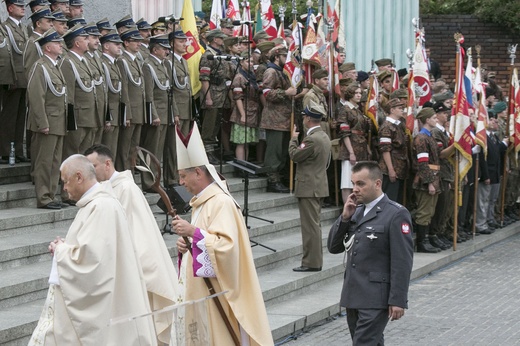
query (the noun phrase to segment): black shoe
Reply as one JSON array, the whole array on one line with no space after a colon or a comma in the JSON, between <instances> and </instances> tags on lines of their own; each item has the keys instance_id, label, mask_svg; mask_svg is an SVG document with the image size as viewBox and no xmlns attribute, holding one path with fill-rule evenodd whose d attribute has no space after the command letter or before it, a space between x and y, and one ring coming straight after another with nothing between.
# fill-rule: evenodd
<instances>
[{"instance_id":1,"label":"black shoe","mask_svg":"<svg viewBox=\"0 0 520 346\"><path fill-rule=\"evenodd\" d=\"M304 266L300 266L300 267L293 268L293 271L298 272L317 272L322 270L322 268L321 267L317 268L313 268Z\"/></svg>"},{"instance_id":2,"label":"black shoe","mask_svg":"<svg viewBox=\"0 0 520 346\"><path fill-rule=\"evenodd\" d=\"M16 156L15 158L17 163L21 162L25 163L30 162L32 161L28 158L23 156Z\"/></svg>"},{"instance_id":3,"label":"black shoe","mask_svg":"<svg viewBox=\"0 0 520 346\"><path fill-rule=\"evenodd\" d=\"M443 235L438 235L438 239L443 242L447 247L448 245L448 248L451 248L452 246L452 242L451 242Z\"/></svg>"},{"instance_id":4,"label":"black shoe","mask_svg":"<svg viewBox=\"0 0 520 346\"><path fill-rule=\"evenodd\" d=\"M37 208L45 209L58 210L62 208L61 203L53 201L44 206Z\"/></svg>"},{"instance_id":5,"label":"black shoe","mask_svg":"<svg viewBox=\"0 0 520 346\"><path fill-rule=\"evenodd\" d=\"M490 234L494 233L494 230L486 229L482 229L484 230L477 229L476 232L482 234Z\"/></svg>"},{"instance_id":6,"label":"black shoe","mask_svg":"<svg viewBox=\"0 0 520 346\"><path fill-rule=\"evenodd\" d=\"M269 182L267 188L267 192L284 193L290 193L289 188L288 188L281 183L279 182Z\"/></svg>"},{"instance_id":7,"label":"black shoe","mask_svg":"<svg viewBox=\"0 0 520 346\"><path fill-rule=\"evenodd\" d=\"M438 248L442 250L445 250L449 248L449 246L443 243L437 236L438 235L430 235L429 238L430 243L433 247Z\"/></svg>"},{"instance_id":8,"label":"black shoe","mask_svg":"<svg viewBox=\"0 0 520 346\"><path fill-rule=\"evenodd\" d=\"M427 253L437 253L441 251L441 249L434 247L430 244L428 237L426 237L423 241L418 243L417 246L417 250L418 252Z\"/></svg>"},{"instance_id":9,"label":"black shoe","mask_svg":"<svg viewBox=\"0 0 520 346\"><path fill-rule=\"evenodd\" d=\"M215 156L213 152L207 152L208 161L213 165L217 165L220 164L220 160Z\"/></svg>"},{"instance_id":10,"label":"black shoe","mask_svg":"<svg viewBox=\"0 0 520 346\"><path fill-rule=\"evenodd\" d=\"M76 202L72 200L68 199L69 200L63 200L62 202L67 204L71 206L75 206L76 204Z\"/></svg>"}]
</instances>

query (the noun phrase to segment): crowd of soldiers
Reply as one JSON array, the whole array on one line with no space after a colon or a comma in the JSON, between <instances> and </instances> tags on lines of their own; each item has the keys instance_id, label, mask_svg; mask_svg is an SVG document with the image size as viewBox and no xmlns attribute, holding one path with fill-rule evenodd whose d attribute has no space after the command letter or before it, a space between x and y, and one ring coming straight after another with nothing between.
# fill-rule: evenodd
<instances>
[{"instance_id":1,"label":"crowd of soldiers","mask_svg":"<svg viewBox=\"0 0 520 346\"><path fill-rule=\"evenodd\" d=\"M337 57L340 75L340 97L331 108L328 90L330 74L324 68L314 67L311 83L294 88L284 71L291 39L291 31L286 29L285 38L273 38L262 31L256 33L250 42L248 38L233 36L234 24L228 20L221 20L220 29L209 30L203 19L197 21L200 45L205 49L199 64L200 92L193 96L188 65L183 57L190 46L188 37L174 20L167 19L150 24L143 18L135 22L129 14L115 23L115 31L107 19L89 23L83 20L83 0L36 0L29 2L31 26L22 23L26 5L23 0L5 0L9 18L0 25L1 98L0 155L3 164L7 162L13 143L17 162L30 161L38 208L59 209L74 202L63 190L58 201L60 161L73 154L82 153L95 143L106 144L115 155L116 170L121 171L132 167L133 148L140 145L162 160L165 167L164 185L170 187L178 184L176 164L176 131L183 137L188 137L191 126L199 126L209 160L213 164L233 158L252 161L269 169L267 192L288 193L290 181L288 153L292 115L300 133L305 134L300 112L315 103L322 112L321 126L332 141L335 164L328 164L330 197L340 190L343 201L352 192L351 167L358 161L376 160L384 172L383 191L393 200L407 206L413 212L418 251L436 252L449 248L453 241L453 231L454 179L453 158L455 150L448 128L454 93L441 77L439 65L428 59L434 94L430 103L424 105L417 115L421 131L413 137L406 133L407 73L405 69L399 71L400 88L393 90L395 72L391 59L376 60L377 70L369 72L358 71L354 63L345 61L344 50L340 48ZM488 126L488 155L475 144L473 152L480 169L476 214L471 207L476 184L472 169L463 182L464 203L460 209L457 241L468 240L472 216L476 221L478 233L487 234L499 226L496 211L503 172L508 172L504 219L506 223L518 220L516 205L519 171L504 154L508 146L506 132L507 108L500 90L489 75L484 78L489 83L487 100L491 119ZM372 73L380 85L376 123L365 114L369 78ZM153 183L152 175L142 175L143 190L149 191Z\"/></svg>"}]
</instances>

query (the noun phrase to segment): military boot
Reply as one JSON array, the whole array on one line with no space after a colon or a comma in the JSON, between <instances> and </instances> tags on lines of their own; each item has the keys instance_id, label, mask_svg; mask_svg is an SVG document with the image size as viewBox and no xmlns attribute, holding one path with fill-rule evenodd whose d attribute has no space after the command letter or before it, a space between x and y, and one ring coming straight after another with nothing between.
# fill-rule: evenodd
<instances>
[{"instance_id":1,"label":"military boot","mask_svg":"<svg viewBox=\"0 0 520 346\"><path fill-rule=\"evenodd\" d=\"M440 240L437 236L438 235L430 235L429 237L429 241L432 246L439 249L444 250L449 249L450 247Z\"/></svg>"},{"instance_id":2,"label":"military boot","mask_svg":"<svg viewBox=\"0 0 520 346\"><path fill-rule=\"evenodd\" d=\"M418 242L417 243L417 250L418 252L427 253L436 253L442 251L438 248L434 247L431 245L427 234L429 230L429 226L418 225L416 226L417 232L416 230Z\"/></svg>"}]
</instances>

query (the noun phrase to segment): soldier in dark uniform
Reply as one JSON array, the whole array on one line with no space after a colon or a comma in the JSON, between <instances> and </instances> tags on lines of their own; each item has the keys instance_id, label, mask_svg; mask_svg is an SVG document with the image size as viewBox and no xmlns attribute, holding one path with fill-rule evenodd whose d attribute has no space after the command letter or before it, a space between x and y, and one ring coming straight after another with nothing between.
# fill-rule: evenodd
<instances>
[{"instance_id":1,"label":"soldier in dark uniform","mask_svg":"<svg viewBox=\"0 0 520 346\"><path fill-rule=\"evenodd\" d=\"M380 154L379 165L383 173L383 182L382 189L388 197L395 202L402 203L403 197L402 192L404 185L404 181L407 177L409 169L408 154L409 147L408 144L409 140L401 123L403 118L404 108L405 104L398 98L393 98L387 104L387 108L388 116L379 129L378 138L379 136L379 148Z\"/></svg>"},{"instance_id":2,"label":"soldier in dark uniform","mask_svg":"<svg viewBox=\"0 0 520 346\"><path fill-rule=\"evenodd\" d=\"M428 237L430 230L431 221L434 215L439 193L441 192L439 174L440 168L439 153L437 143L431 134L432 129L436 127L437 121L437 117L434 110L429 107L425 107L415 116L423 125L421 130L414 140L413 147L413 163L416 174L413 183L417 205L417 212L415 216L417 239L417 246L418 252L435 253L441 250L431 245Z\"/></svg>"},{"instance_id":3,"label":"soldier in dark uniform","mask_svg":"<svg viewBox=\"0 0 520 346\"><path fill-rule=\"evenodd\" d=\"M209 43L207 49L200 59L200 79L202 86L201 91L203 115L203 121L201 134L210 163L216 164L220 161L215 157L214 153L216 141L216 137L220 129L220 124L221 112L227 97L227 83L231 81L231 78L228 64L219 60L209 60L208 56L222 55L223 40L228 36L216 29L209 32L206 37Z\"/></svg>"},{"instance_id":4,"label":"soldier in dark uniform","mask_svg":"<svg viewBox=\"0 0 520 346\"><path fill-rule=\"evenodd\" d=\"M328 183L326 169L330 162L330 152L331 146L330 139L320 126L321 119L326 115L325 109L321 105L311 101L304 111L303 118L304 128L307 128L307 133L300 145L298 141L298 133L295 125L292 134L292 138L289 145L289 157L297 164L296 171L296 178L295 195L298 199L298 203L301 223L303 249L301 265L292 270L298 272L321 271L323 264L322 235L320 217L322 199L329 195Z\"/></svg>"},{"instance_id":5,"label":"soldier in dark uniform","mask_svg":"<svg viewBox=\"0 0 520 346\"><path fill-rule=\"evenodd\" d=\"M451 217L453 213L454 194L452 188L454 180L454 170L449 158L454 155L455 149L453 143L450 144L450 135L445 128L451 110L445 106L442 102L436 102L433 107L437 115L437 125L431 130L431 134L437 144L439 153L440 165L439 177L440 179L441 189L436 206L435 213L431 222L429 238L431 245L444 250L451 247L451 243L445 236L447 229L447 222Z\"/></svg>"},{"instance_id":6,"label":"soldier in dark uniform","mask_svg":"<svg viewBox=\"0 0 520 346\"><path fill-rule=\"evenodd\" d=\"M28 127L32 134L32 155L34 170L33 174L38 208L61 209L61 202L57 201L55 196L60 175L59 169L62 158L63 139L66 132L67 90L64 77L57 65L59 55L62 53L61 38L54 29L51 29L36 41L43 51L43 56L33 66L29 74L28 89Z\"/></svg>"},{"instance_id":7,"label":"soldier in dark uniform","mask_svg":"<svg viewBox=\"0 0 520 346\"><path fill-rule=\"evenodd\" d=\"M145 84L142 69L137 59L137 55L142 38L135 26L120 34L125 49L122 55L118 58L117 63L122 75L122 97L125 108L126 119L124 128L120 128L119 136L118 151L116 166L119 171L125 170L130 168L130 153L140 142L141 130L142 126L145 122Z\"/></svg>"},{"instance_id":8,"label":"soldier in dark uniform","mask_svg":"<svg viewBox=\"0 0 520 346\"><path fill-rule=\"evenodd\" d=\"M382 173L377 162L359 162L353 167L352 178L354 185L353 193L347 198L342 213L330 230L327 245L329 252L336 254L347 251L347 260L340 306L347 308L347 321L352 339L354 345L384 345L384 330L389 320L398 320L403 316L408 304L408 289L413 260L412 222L409 211L399 204L390 200L382 191Z\"/></svg>"},{"instance_id":9,"label":"soldier in dark uniform","mask_svg":"<svg viewBox=\"0 0 520 346\"><path fill-rule=\"evenodd\" d=\"M14 142L16 157L17 162L25 162L30 161L24 156L23 145L25 130L26 102L26 94L27 80L23 64L23 51L29 37L27 27L21 21L25 15L25 4L23 0L5 0L7 11L9 16L2 24L4 28L12 50L12 55L16 76L15 83L10 85L8 89L3 91L2 105L2 109L0 113L0 140L0 155L2 159L7 160L10 153L10 143Z\"/></svg>"},{"instance_id":10,"label":"soldier in dark uniform","mask_svg":"<svg viewBox=\"0 0 520 346\"><path fill-rule=\"evenodd\" d=\"M119 130L122 120L121 116L122 90L122 75L116 63L116 59L120 56L122 41L115 30L111 30L108 34L100 38L100 42L102 46L103 53L102 57L102 62L107 90L107 111L105 117L105 123L101 143L109 147L113 154L118 153L118 144ZM116 155L113 160L117 160Z\"/></svg>"}]
</instances>

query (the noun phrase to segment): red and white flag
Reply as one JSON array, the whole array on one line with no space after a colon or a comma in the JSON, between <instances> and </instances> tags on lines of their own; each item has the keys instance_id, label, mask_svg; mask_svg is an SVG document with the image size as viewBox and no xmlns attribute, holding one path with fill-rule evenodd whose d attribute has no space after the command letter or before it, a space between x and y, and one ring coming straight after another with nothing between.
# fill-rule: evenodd
<instances>
[{"instance_id":1,"label":"red and white flag","mask_svg":"<svg viewBox=\"0 0 520 346\"><path fill-rule=\"evenodd\" d=\"M459 153L459 180L463 179L471 167L472 163L472 151L471 149L474 142L471 133L471 124L469 114L469 107L466 92L466 88L464 74L464 50L459 46L456 58L456 65L458 68L456 75L455 100L450 123L450 132L454 137L454 144ZM463 43L463 37L460 42Z\"/></svg>"},{"instance_id":2,"label":"red and white flag","mask_svg":"<svg viewBox=\"0 0 520 346\"><path fill-rule=\"evenodd\" d=\"M267 34L273 38L277 37L277 26L272 7L271 0L260 0L261 8L262 28Z\"/></svg>"},{"instance_id":3,"label":"red and white flag","mask_svg":"<svg viewBox=\"0 0 520 346\"><path fill-rule=\"evenodd\" d=\"M378 129L377 112L378 105L379 89L379 84L374 74L370 76L367 101L365 107L365 113L372 121L376 129Z\"/></svg>"},{"instance_id":4,"label":"red and white flag","mask_svg":"<svg viewBox=\"0 0 520 346\"><path fill-rule=\"evenodd\" d=\"M416 49L415 50L413 60L414 58L413 72L414 88L415 96L419 101L419 106L423 106L425 102L430 101L432 92L431 87L429 76L428 66L425 52L423 47L424 35L423 33L419 33L417 39Z\"/></svg>"},{"instance_id":5,"label":"red and white flag","mask_svg":"<svg viewBox=\"0 0 520 346\"><path fill-rule=\"evenodd\" d=\"M419 132L419 128L418 124L417 119L415 119L414 109L415 103L415 98L414 81L413 70L410 70L409 74L410 74L407 88L408 94L407 109L406 126L408 135L415 136Z\"/></svg>"},{"instance_id":6,"label":"red and white flag","mask_svg":"<svg viewBox=\"0 0 520 346\"><path fill-rule=\"evenodd\" d=\"M240 21L241 17L239 7L238 0L228 0L228 5L226 11L226 18L230 19L232 21ZM241 27L239 26L235 26L233 30L233 37L240 36L241 32Z\"/></svg>"},{"instance_id":7,"label":"red and white flag","mask_svg":"<svg viewBox=\"0 0 520 346\"><path fill-rule=\"evenodd\" d=\"M289 48L287 57L286 62L284 65L284 73L290 78L292 87L298 87L301 82L302 77L301 68L301 54L300 50L301 36L302 35L301 30L300 24L294 19L292 27L292 42Z\"/></svg>"},{"instance_id":8,"label":"red and white flag","mask_svg":"<svg viewBox=\"0 0 520 346\"><path fill-rule=\"evenodd\" d=\"M213 0L212 4L210 17L210 21L209 25L211 30L215 29L220 28L220 20L225 17L224 16L224 9L222 5L222 0Z\"/></svg>"},{"instance_id":9,"label":"red and white flag","mask_svg":"<svg viewBox=\"0 0 520 346\"><path fill-rule=\"evenodd\" d=\"M475 76L473 85L476 93L480 94L480 99L476 108L477 114L477 122L475 134L475 139L477 144L481 146L483 150L486 158L487 156L487 134L486 130L489 119L486 104L486 92L485 94L486 83L482 82L481 75L481 71L479 66L475 72Z\"/></svg>"},{"instance_id":10,"label":"red and white flag","mask_svg":"<svg viewBox=\"0 0 520 346\"><path fill-rule=\"evenodd\" d=\"M242 15L243 21L251 21L250 3L247 1L241 3L242 7ZM245 24L241 26L241 31L240 36L248 37L250 42L251 40L252 42L253 33L252 35L252 30L250 30L250 25L246 24Z\"/></svg>"},{"instance_id":11,"label":"red and white flag","mask_svg":"<svg viewBox=\"0 0 520 346\"><path fill-rule=\"evenodd\" d=\"M510 122L513 126L509 126L512 127L512 132L510 132L510 143L513 143L516 154L520 151L520 84L519 82L517 68L514 68L511 80L511 85L509 97L509 111L511 119ZM517 158L517 155L514 156Z\"/></svg>"}]
</instances>

